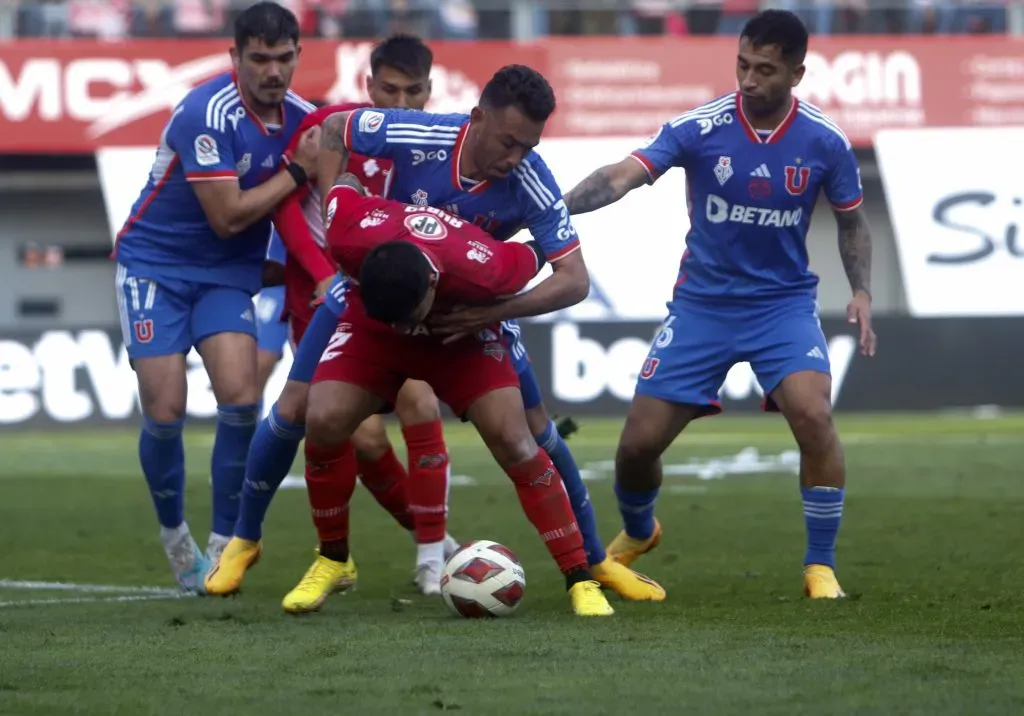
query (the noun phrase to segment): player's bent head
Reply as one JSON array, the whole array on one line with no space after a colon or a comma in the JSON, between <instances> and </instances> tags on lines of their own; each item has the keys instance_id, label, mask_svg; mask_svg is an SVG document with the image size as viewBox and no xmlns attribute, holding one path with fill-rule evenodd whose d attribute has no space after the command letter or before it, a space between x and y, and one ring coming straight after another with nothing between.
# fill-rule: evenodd
<instances>
[{"instance_id":1,"label":"player's bent head","mask_svg":"<svg viewBox=\"0 0 1024 716\"><path fill-rule=\"evenodd\" d=\"M745 110L754 115L770 115L787 105L790 100L792 88L798 85L804 74L804 62L808 45L808 35L806 27L796 14L782 10L765 10L750 19L741 31L737 61L737 79L743 98Z\"/></svg>"},{"instance_id":2,"label":"player's bent head","mask_svg":"<svg viewBox=\"0 0 1024 716\"><path fill-rule=\"evenodd\" d=\"M540 72L523 65L508 65L498 70L484 87L478 105L471 113L471 122L477 126L470 151L478 168L489 178L502 178L508 175L539 142L546 123L556 108L555 95L550 85Z\"/></svg>"},{"instance_id":3,"label":"player's bent head","mask_svg":"<svg viewBox=\"0 0 1024 716\"><path fill-rule=\"evenodd\" d=\"M294 13L275 2L259 2L245 9L236 19L234 25L234 46L231 51L232 60L242 89L247 95L244 99L258 106L276 106L281 104L290 85L299 56L299 25Z\"/></svg>"},{"instance_id":4,"label":"player's bent head","mask_svg":"<svg viewBox=\"0 0 1024 716\"><path fill-rule=\"evenodd\" d=\"M378 245L367 254L361 266L359 277L359 291L368 316L375 320L399 327L411 327L422 322L432 306L437 273L432 264L419 248L409 241L395 240Z\"/></svg>"},{"instance_id":5,"label":"player's bent head","mask_svg":"<svg viewBox=\"0 0 1024 716\"><path fill-rule=\"evenodd\" d=\"M393 34L378 44L371 50L370 61L371 74L366 79L368 93L375 107L386 108L405 108L423 110L430 96L431 84L429 78L433 61L432 50L418 37L406 34Z\"/></svg>"}]
</instances>

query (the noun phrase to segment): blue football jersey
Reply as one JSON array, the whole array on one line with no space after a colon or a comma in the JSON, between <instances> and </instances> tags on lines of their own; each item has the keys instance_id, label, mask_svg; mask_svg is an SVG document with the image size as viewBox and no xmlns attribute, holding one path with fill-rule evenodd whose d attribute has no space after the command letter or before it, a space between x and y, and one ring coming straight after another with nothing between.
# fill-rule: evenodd
<instances>
[{"instance_id":1,"label":"blue football jersey","mask_svg":"<svg viewBox=\"0 0 1024 716\"><path fill-rule=\"evenodd\" d=\"M188 184L194 181L237 180L244 191L270 179L280 168L282 154L302 120L314 107L289 91L284 102L282 127L268 127L247 108L231 73L218 76L192 89L175 109L160 138L149 178L117 238L116 260L131 269L159 276L237 288L254 293L260 289L261 271L271 227L269 215L229 239L220 239L210 226L198 198Z\"/></svg>"},{"instance_id":2,"label":"blue football jersey","mask_svg":"<svg viewBox=\"0 0 1024 716\"><path fill-rule=\"evenodd\" d=\"M818 108L796 99L786 119L771 134L755 130L741 111L739 94L732 93L685 113L663 125L648 145L631 155L645 166L652 182L673 166L685 169L690 227L674 293L674 298L735 301L775 297L814 296L819 278L810 270L805 238L820 189L837 210L854 210L862 204L860 173L850 142L840 128Z\"/></svg>"},{"instance_id":3,"label":"blue football jersey","mask_svg":"<svg viewBox=\"0 0 1024 716\"><path fill-rule=\"evenodd\" d=\"M276 229L272 228L269 243L268 241L265 260L282 264L286 264L287 252L280 235Z\"/></svg>"},{"instance_id":4,"label":"blue football jersey","mask_svg":"<svg viewBox=\"0 0 1024 716\"><path fill-rule=\"evenodd\" d=\"M354 153L392 160L393 165L386 190L387 198L416 205L436 207L474 222L498 240L507 240L524 228L528 230L551 262L567 256L579 248L579 241L558 185L540 155L531 151L506 178L473 183L460 175L459 162L469 120L467 114L434 114L411 110L366 108L353 111L349 116L345 131L345 146Z\"/></svg>"}]
</instances>

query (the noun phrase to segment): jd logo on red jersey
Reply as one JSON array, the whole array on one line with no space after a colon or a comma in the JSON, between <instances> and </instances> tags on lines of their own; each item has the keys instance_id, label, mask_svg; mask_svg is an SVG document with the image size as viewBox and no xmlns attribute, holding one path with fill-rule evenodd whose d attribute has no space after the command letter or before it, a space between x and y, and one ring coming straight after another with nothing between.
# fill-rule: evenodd
<instances>
[{"instance_id":1,"label":"jd logo on red jersey","mask_svg":"<svg viewBox=\"0 0 1024 716\"><path fill-rule=\"evenodd\" d=\"M785 186L788 193L795 196L801 196L805 191L809 183L810 167L798 166L788 165L784 167L785 181Z\"/></svg>"}]
</instances>

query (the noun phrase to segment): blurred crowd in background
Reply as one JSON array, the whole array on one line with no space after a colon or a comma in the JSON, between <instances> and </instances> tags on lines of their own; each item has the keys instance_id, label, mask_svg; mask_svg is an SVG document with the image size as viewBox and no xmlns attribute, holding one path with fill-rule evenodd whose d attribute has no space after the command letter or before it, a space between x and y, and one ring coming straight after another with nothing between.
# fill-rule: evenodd
<instances>
[{"instance_id":1,"label":"blurred crowd in background","mask_svg":"<svg viewBox=\"0 0 1024 716\"><path fill-rule=\"evenodd\" d=\"M930 34L1005 33L1007 26L1007 0L712 0L280 0L299 16L306 36L354 39L373 38L397 31L412 32L429 39L523 39L527 36L632 35L691 35L736 34L751 14L770 6L798 11L814 34ZM0 37L48 38L73 37L116 39L127 37L211 37L228 35L234 15L253 0L0 0Z\"/></svg>"}]
</instances>

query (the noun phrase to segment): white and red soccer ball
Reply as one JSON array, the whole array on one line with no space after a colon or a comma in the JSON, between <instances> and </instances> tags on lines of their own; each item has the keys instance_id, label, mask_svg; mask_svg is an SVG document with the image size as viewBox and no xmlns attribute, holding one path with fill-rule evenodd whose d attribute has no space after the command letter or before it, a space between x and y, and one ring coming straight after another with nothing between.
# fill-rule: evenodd
<instances>
[{"instance_id":1,"label":"white and red soccer ball","mask_svg":"<svg viewBox=\"0 0 1024 716\"><path fill-rule=\"evenodd\" d=\"M524 569L515 554L508 548L494 541L480 540L466 544L447 561L441 580L441 594L446 605L455 615L467 618L478 618L508 616L514 612L523 599L526 583Z\"/></svg>"}]
</instances>

